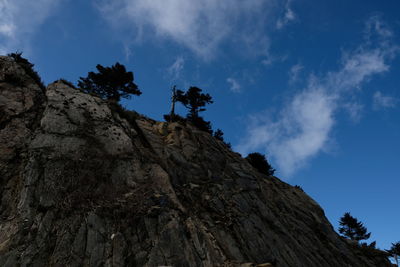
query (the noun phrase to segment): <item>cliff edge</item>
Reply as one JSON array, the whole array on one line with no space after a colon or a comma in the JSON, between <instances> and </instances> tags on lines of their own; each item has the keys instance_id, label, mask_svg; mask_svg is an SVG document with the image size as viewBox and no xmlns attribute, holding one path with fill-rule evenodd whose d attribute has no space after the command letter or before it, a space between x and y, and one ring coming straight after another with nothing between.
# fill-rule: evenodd
<instances>
[{"instance_id":1,"label":"cliff edge","mask_svg":"<svg viewBox=\"0 0 400 267\"><path fill-rule=\"evenodd\" d=\"M238 154L233 152L222 142L188 124L159 122L129 111L124 111L117 105L80 91L61 81L53 83L43 90L18 64L8 57L0 57L0 189L1 195L0 218L0 266L258 266L390 266L386 259L369 257L337 235L319 205L298 188L293 187L272 176L268 177L258 172Z\"/></svg>"}]
</instances>

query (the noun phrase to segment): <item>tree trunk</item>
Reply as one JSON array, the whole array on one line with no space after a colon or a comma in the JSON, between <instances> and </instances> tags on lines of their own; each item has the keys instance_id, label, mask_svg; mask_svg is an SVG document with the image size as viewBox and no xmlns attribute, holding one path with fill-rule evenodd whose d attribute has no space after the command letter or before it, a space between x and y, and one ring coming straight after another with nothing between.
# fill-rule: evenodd
<instances>
[{"instance_id":1,"label":"tree trunk","mask_svg":"<svg viewBox=\"0 0 400 267\"><path fill-rule=\"evenodd\" d=\"M170 121L172 121L175 116L175 111L176 95L176 86L173 86L172 90L171 105L170 117Z\"/></svg>"}]
</instances>

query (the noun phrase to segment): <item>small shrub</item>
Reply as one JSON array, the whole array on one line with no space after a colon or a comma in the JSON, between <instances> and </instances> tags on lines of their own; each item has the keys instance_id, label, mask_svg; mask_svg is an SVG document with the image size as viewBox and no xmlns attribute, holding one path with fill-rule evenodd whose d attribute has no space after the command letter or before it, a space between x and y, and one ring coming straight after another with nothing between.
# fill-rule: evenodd
<instances>
[{"instance_id":1,"label":"small shrub","mask_svg":"<svg viewBox=\"0 0 400 267\"><path fill-rule=\"evenodd\" d=\"M224 134L221 129L217 129L214 133L213 135L217 140L224 141L223 134L224 136Z\"/></svg>"},{"instance_id":2,"label":"small shrub","mask_svg":"<svg viewBox=\"0 0 400 267\"><path fill-rule=\"evenodd\" d=\"M389 255L387 252L380 250L376 248L376 241L373 242L369 244L363 242L361 243L356 242L351 244L354 248L359 250L362 254L369 258L375 259L379 258L386 259Z\"/></svg>"},{"instance_id":3,"label":"small shrub","mask_svg":"<svg viewBox=\"0 0 400 267\"><path fill-rule=\"evenodd\" d=\"M217 129L213 134L213 135L216 139L221 141L225 143L225 145L229 148L231 148L231 144L224 141L223 134L224 136L224 134L221 129Z\"/></svg>"},{"instance_id":4,"label":"small shrub","mask_svg":"<svg viewBox=\"0 0 400 267\"><path fill-rule=\"evenodd\" d=\"M256 152L254 153L250 153L246 158L251 165L261 173L271 176L273 175L275 171L272 167L268 162L265 156L265 155Z\"/></svg>"},{"instance_id":5,"label":"small shrub","mask_svg":"<svg viewBox=\"0 0 400 267\"><path fill-rule=\"evenodd\" d=\"M172 117L170 114L167 114L163 115L164 120L168 122L181 122L185 123L187 120L183 117L179 115L175 114Z\"/></svg>"},{"instance_id":6,"label":"small shrub","mask_svg":"<svg viewBox=\"0 0 400 267\"><path fill-rule=\"evenodd\" d=\"M297 185L294 186L294 187L299 190L303 192L304 192L304 191L301 186Z\"/></svg>"},{"instance_id":7,"label":"small shrub","mask_svg":"<svg viewBox=\"0 0 400 267\"><path fill-rule=\"evenodd\" d=\"M45 90L45 86L42 81L40 77L37 72L33 69L34 65L35 64L30 63L27 59L22 57L22 52L15 52L17 53L12 53L8 54L8 56L13 58L16 63L24 69L28 76L30 76L38 85L42 90Z\"/></svg>"},{"instance_id":8,"label":"small shrub","mask_svg":"<svg viewBox=\"0 0 400 267\"><path fill-rule=\"evenodd\" d=\"M118 114L121 118L125 119L132 125L136 125L136 120L139 116L139 114L137 112L128 110L121 106L118 102L111 100L109 102L108 100L108 105L112 111Z\"/></svg>"},{"instance_id":9,"label":"small shrub","mask_svg":"<svg viewBox=\"0 0 400 267\"><path fill-rule=\"evenodd\" d=\"M198 116L194 116L194 117L189 115L187 119L197 128L202 131L206 132L210 134L214 133L213 132L212 128L211 123L210 121L205 121L202 117Z\"/></svg>"},{"instance_id":10,"label":"small shrub","mask_svg":"<svg viewBox=\"0 0 400 267\"><path fill-rule=\"evenodd\" d=\"M62 78L58 80L58 81L63 83L71 87L72 88L76 89L75 85L71 82L65 79Z\"/></svg>"}]
</instances>

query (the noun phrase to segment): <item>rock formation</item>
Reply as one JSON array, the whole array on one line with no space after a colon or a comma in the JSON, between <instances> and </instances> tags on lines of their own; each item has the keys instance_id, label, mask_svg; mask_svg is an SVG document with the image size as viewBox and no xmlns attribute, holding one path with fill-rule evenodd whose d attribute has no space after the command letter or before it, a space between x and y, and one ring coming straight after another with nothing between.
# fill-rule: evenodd
<instances>
[{"instance_id":1,"label":"rock formation","mask_svg":"<svg viewBox=\"0 0 400 267\"><path fill-rule=\"evenodd\" d=\"M389 263L383 258L369 257L337 235L318 204L302 191L279 180L259 173L240 155L232 151L222 142L188 124L157 122L133 112L121 109L118 105L84 93L61 81L51 84L43 91L12 58L0 57L0 189L1 195L0 218L0 266L268 266L385 266Z\"/></svg>"}]
</instances>

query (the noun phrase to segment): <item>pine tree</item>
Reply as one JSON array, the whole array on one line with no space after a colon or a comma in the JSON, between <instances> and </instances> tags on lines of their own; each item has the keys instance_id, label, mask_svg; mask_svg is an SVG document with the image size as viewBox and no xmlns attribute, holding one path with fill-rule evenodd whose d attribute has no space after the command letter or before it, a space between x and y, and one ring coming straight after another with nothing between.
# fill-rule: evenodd
<instances>
[{"instance_id":1,"label":"pine tree","mask_svg":"<svg viewBox=\"0 0 400 267\"><path fill-rule=\"evenodd\" d=\"M367 233L367 228L362 224L364 223L360 222L355 218L351 216L349 212L346 212L340 219L339 224L340 222L339 233L341 234L349 239L358 241L367 239L370 237L371 233Z\"/></svg>"},{"instance_id":2,"label":"pine tree","mask_svg":"<svg viewBox=\"0 0 400 267\"><path fill-rule=\"evenodd\" d=\"M191 87L185 92L177 89L175 97L176 101L181 102L185 107L189 109L189 111L186 117L188 121L189 121L195 126L199 129L208 133L212 134L213 132L210 121L205 121L200 115L199 117L199 112L202 112L206 110L204 107L208 104L213 103L212 98L209 94L203 94L201 89L197 87Z\"/></svg>"},{"instance_id":3,"label":"pine tree","mask_svg":"<svg viewBox=\"0 0 400 267\"><path fill-rule=\"evenodd\" d=\"M185 107L189 109L189 113L187 117L190 118L199 117L199 112L205 111L206 109L204 108L206 104L210 104L213 103L212 98L209 94L203 94L201 89L197 87L190 87L187 92L184 92L180 90L177 90L176 95L176 97L177 101L181 102Z\"/></svg>"},{"instance_id":4,"label":"pine tree","mask_svg":"<svg viewBox=\"0 0 400 267\"><path fill-rule=\"evenodd\" d=\"M176 86L175 84L172 88L171 106L171 110L169 115L169 119L170 117L172 120L175 115L175 104L177 101L177 93Z\"/></svg>"},{"instance_id":5,"label":"pine tree","mask_svg":"<svg viewBox=\"0 0 400 267\"><path fill-rule=\"evenodd\" d=\"M391 250L386 250L386 252L388 252L390 257L393 257L395 259L397 266L399 265L400 249L400 241L396 243L392 243L392 245L390 249Z\"/></svg>"},{"instance_id":6,"label":"pine tree","mask_svg":"<svg viewBox=\"0 0 400 267\"><path fill-rule=\"evenodd\" d=\"M124 65L122 65L117 62L116 64L110 67L104 67L99 64L96 67L99 73L89 72L86 78L81 77L78 82L78 86L86 93L94 93L98 95L102 98L115 100L119 101L121 97L128 98L132 95L140 95L141 91L139 90L137 85L133 83L134 77L132 72L127 72Z\"/></svg>"}]
</instances>

